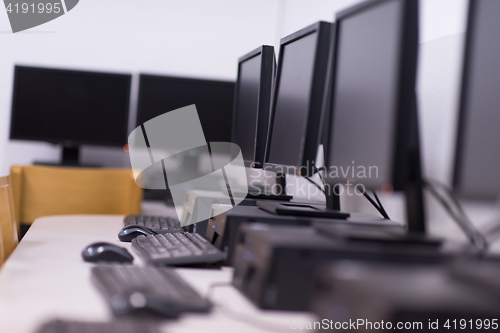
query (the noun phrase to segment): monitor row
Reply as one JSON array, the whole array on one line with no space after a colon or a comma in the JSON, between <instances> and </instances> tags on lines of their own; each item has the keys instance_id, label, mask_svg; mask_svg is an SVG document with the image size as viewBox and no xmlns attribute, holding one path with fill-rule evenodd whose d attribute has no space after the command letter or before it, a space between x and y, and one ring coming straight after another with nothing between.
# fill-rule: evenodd
<instances>
[{"instance_id":1,"label":"monitor row","mask_svg":"<svg viewBox=\"0 0 500 333\"><path fill-rule=\"evenodd\" d=\"M233 133L233 141L241 146L246 161L274 172L310 176L318 172L315 162L319 145L323 143L325 154L325 173L326 191L341 183L361 184L368 190L406 191L412 199L415 209L409 218L416 217L422 205L418 188L424 183L421 175L416 80L419 37L419 1L376 0L364 2L336 14L335 23L318 22L281 39L275 81L270 83L274 71L272 46L264 46L240 58L236 94ZM469 14L458 112L459 116L454 158L453 186L456 193L462 197L481 199L496 199L500 193L500 182L496 174L500 166L499 136L497 128L500 118L500 96L497 92L500 82L500 45L494 35L500 26L493 16L500 11L500 4L496 1L483 1L471 0ZM416 230L422 227L418 221L414 221Z\"/></svg>"},{"instance_id":2,"label":"monitor row","mask_svg":"<svg viewBox=\"0 0 500 333\"><path fill-rule=\"evenodd\" d=\"M231 82L185 79L141 74L136 124L140 124L163 113L195 103L207 141L233 141L240 146L247 165L266 168L280 174L290 173L307 177L319 172L315 164L318 147L322 142L325 149L325 181L332 192L339 183L362 183L367 190L411 191L421 185L417 106L415 88L418 48L418 0L367 1L336 14L335 23L318 22L281 39L277 70L273 46L262 46L239 59L236 86ZM126 144L131 80L131 75L81 72L16 66L10 139L41 140L71 146L86 144L121 146ZM497 23L492 16L500 7L495 1L471 1L465 52L453 181L455 189L460 195L478 198L496 198L500 192L500 184L496 176L500 163L497 145L500 96L495 90L500 83L500 48L494 39ZM415 229L422 228L421 224L416 216ZM419 190L415 190L411 197L420 198Z\"/></svg>"},{"instance_id":3,"label":"monitor row","mask_svg":"<svg viewBox=\"0 0 500 333\"><path fill-rule=\"evenodd\" d=\"M127 143L131 94L132 75L18 66L15 66L10 139L40 141L61 144L67 150L83 145L91 145L123 147ZM196 104L206 138L211 141L231 141L234 82L162 76L141 74L139 78L139 92L135 123L140 124L164 113L187 105Z\"/></svg>"}]
</instances>

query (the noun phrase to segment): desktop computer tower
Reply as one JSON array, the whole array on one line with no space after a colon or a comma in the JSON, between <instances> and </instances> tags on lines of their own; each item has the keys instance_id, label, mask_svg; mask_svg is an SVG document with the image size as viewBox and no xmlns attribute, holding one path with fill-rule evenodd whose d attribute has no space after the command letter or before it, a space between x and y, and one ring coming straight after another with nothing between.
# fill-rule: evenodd
<instances>
[{"instance_id":1,"label":"desktop computer tower","mask_svg":"<svg viewBox=\"0 0 500 333\"><path fill-rule=\"evenodd\" d=\"M208 216L213 216L211 210L213 204L231 205L231 202L227 195L225 195L221 192L202 190L192 190L187 192L187 196L184 205L180 221L181 225L186 226L185 229L190 232L195 232L205 236L207 232ZM256 206L257 199L246 198L238 205L245 206ZM199 222L193 223L193 221L201 221Z\"/></svg>"},{"instance_id":2,"label":"desktop computer tower","mask_svg":"<svg viewBox=\"0 0 500 333\"><path fill-rule=\"evenodd\" d=\"M180 221L181 225L186 227L189 232L195 232L204 235L206 234L208 219L210 212L210 208L213 203L231 204L230 199L222 193L214 191L196 190L192 190L187 192L186 200L185 200ZM199 222L193 223L193 221L201 221Z\"/></svg>"},{"instance_id":3,"label":"desktop computer tower","mask_svg":"<svg viewBox=\"0 0 500 333\"><path fill-rule=\"evenodd\" d=\"M236 206L229 210L223 205L216 204L212 206L212 210L206 231L206 238L219 249L227 253L225 264L229 266L233 264L234 249L237 242L237 236L240 226L245 223L262 223L274 225L307 226L316 224L323 229L329 229L335 226L344 226L348 228L352 226L360 227L365 226L374 226L378 230L404 230L404 225L397 222L377 217L370 214L352 213L349 219L314 218L303 216L276 215L263 210L255 206Z\"/></svg>"},{"instance_id":4,"label":"desktop computer tower","mask_svg":"<svg viewBox=\"0 0 500 333\"><path fill-rule=\"evenodd\" d=\"M328 318L321 330L338 331L343 323L348 323L346 327L361 331L370 331L384 332L410 330L422 332L444 332L462 330L469 332L479 330L487 325L491 328L492 319L498 316L499 295L477 286L465 283L456 277L451 266L433 266L423 265L411 267L373 264L346 261L324 265L318 270L314 280L310 309L320 318Z\"/></svg>"},{"instance_id":5,"label":"desktop computer tower","mask_svg":"<svg viewBox=\"0 0 500 333\"><path fill-rule=\"evenodd\" d=\"M267 223L281 225L301 225L305 226L311 224L311 219L302 217L284 216L275 215L262 210L256 206L236 206L229 210L223 205L214 204L208 222L206 234L207 239L218 248L227 254L224 264L228 265L232 265L233 261L233 255L239 228L244 223Z\"/></svg>"},{"instance_id":6,"label":"desktop computer tower","mask_svg":"<svg viewBox=\"0 0 500 333\"><path fill-rule=\"evenodd\" d=\"M282 310L307 310L312 290L314 271L323 263L335 260L356 260L380 262L390 262L404 264L424 263L429 264L440 264L453 258L453 251L448 252L431 245L382 244L378 242L359 241L327 235L310 226L280 226L260 223L242 224L238 234L233 256L234 275L232 284L260 308Z\"/></svg>"}]
</instances>

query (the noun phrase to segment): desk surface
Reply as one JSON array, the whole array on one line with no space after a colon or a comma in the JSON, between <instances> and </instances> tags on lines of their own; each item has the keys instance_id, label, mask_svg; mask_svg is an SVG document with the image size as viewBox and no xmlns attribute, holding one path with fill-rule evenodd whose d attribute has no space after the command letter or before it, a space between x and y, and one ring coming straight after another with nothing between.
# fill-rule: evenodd
<instances>
[{"instance_id":1,"label":"desk surface","mask_svg":"<svg viewBox=\"0 0 500 333\"><path fill-rule=\"evenodd\" d=\"M120 243L116 235L123 225L123 217L117 216L76 215L39 218L33 225L19 245L0 271L0 332L18 333L33 333L41 323L55 318L71 320L96 321L106 321L112 319L112 314L103 298L90 282L90 270L93 264L82 262L81 252L84 247L93 242L102 241L118 244L129 249L135 258L134 265L144 265L143 261L130 249L130 243ZM290 321L303 322L313 321L314 317L307 313L271 311L259 310L230 285L211 289L211 300L217 305L209 315L188 314L175 321L165 321L161 331L168 332L239 332L290 332ZM220 270L194 269L178 269L179 274L202 295L207 295L210 285L217 282L228 283L232 280L232 268L224 268Z\"/></svg>"}]
</instances>

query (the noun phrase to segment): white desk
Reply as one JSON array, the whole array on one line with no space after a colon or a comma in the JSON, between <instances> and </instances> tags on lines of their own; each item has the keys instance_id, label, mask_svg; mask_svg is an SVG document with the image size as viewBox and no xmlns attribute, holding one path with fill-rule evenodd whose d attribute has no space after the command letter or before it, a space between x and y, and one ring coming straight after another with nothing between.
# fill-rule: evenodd
<instances>
[{"instance_id":1,"label":"white desk","mask_svg":"<svg viewBox=\"0 0 500 333\"><path fill-rule=\"evenodd\" d=\"M85 246L93 242L102 241L118 244L129 249L136 259L133 264L140 265L144 264L130 248L130 243L120 243L116 235L123 225L123 216L89 216L77 215L39 218L33 225L19 245L0 271L0 333L32 333L42 323L54 318L91 321L106 321L112 319L112 314L103 298L90 282L90 269L94 264L82 262L81 252ZM197 332L237 333L252 332L287 332L296 331L289 328L291 321L305 322L315 320L311 314L295 312L263 311L258 309L231 286L212 288L211 297L212 301L221 306L215 306L211 313L207 315L188 314L175 321L166 321L162 328L163 332ZM232 278L232 269L224 268L220 270L192 269L178 269L179 273L202 295L206 295L210 285L215 282L230 282Z\"/></svg>"}]
</instances>

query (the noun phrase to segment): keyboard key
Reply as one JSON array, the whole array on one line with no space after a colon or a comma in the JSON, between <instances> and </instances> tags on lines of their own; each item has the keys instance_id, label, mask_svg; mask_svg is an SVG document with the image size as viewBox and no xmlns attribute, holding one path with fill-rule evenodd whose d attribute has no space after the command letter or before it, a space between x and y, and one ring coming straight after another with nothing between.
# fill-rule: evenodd
<instances>
[{"instance_id":1,"label":"keyboard key","mask_svg":"<svg viewBox=\"0 0 500 333\"><path fill-rule=\"evenodd\" d=\"M174 233L143 236L139 236L132 241L132 248L150 263L161 265L183 265L209 263L214 263L224 260L225 254L216 248L199 234L186 233Z\"/></svg>"},{"instance_id":2,"label":"keyboard key","mask_svg":"<svg viewBox=\"0 0 500 333\"><path fill-rule=\"evenodd\" d=\"M124 218L124 226L133 225L138 225L147 227L153 230L158 233L171 233L184 232L184 230L181 226L179 220L174 218L157 216L143 215L129 215Z\"/></svg>"}]
</instances>

